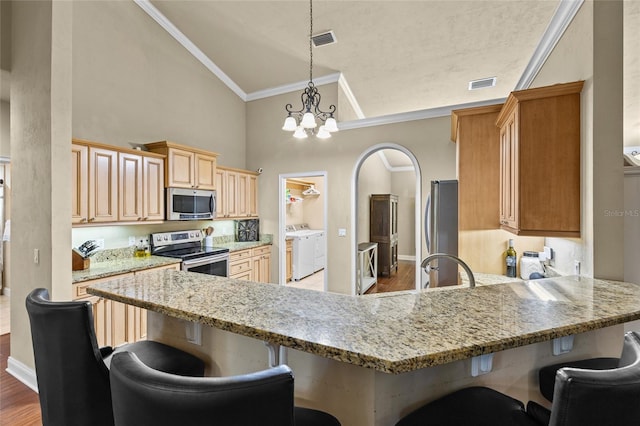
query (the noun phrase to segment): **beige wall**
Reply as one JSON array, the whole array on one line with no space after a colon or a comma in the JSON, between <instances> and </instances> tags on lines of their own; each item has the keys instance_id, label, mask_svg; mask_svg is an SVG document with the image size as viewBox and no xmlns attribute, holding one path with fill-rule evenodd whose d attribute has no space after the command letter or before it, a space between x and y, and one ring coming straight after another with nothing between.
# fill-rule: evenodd
<instances>
[{"instance_id":1,"label":"beige wall","mask_svg":"<svg viewBox=\"0 0 640 426\"><path fill-rule=\"evenodd\" d=\"M398 254L400 258L410 258L415 257L415 242L416 238L415 221L415 197L416 175L414 171L410 172L395 172L391 173L391 192L398 196ZM417 262L422 261L418 257Z\"/></svg>"},{"instance_id":2,"label":"beige wall","mask_svg":"<svg viewBox=\"0 0 640 426\"><path fill-rule=\"evenodd\" d=\"M602 278L623 279L623 218L605 215L605 211L623 211L622 144L622 2L592 2L586 1L532 84L533 88L561 82L585 80L582 96L581 154L582 158L582 235L580 239L548 239L547 244L554 248L558 254L556 265L563 273L573 273L573 260L582 262L582 273Z\"/></svg>"},{"instance_id":3,"label":"beige wall","mask_svg":"<svg viewBox=\"0 0 640 426\"><path fill-rule=\"evenodd\" d=\"M0 69L11 70L11 29L12 1L0 1Z\"/></svg>"},{"instance_id":4,"label":"beige wall","mask_svg":"<svg viewBox=\"0 0 640 426\"><path fill-rule=\"evenodd\" d=\"M10 104L4 101L0 101L0 157L10 157Z\"/></svg>"},{"instance_id":5,"label":"beige wall","mask_svg":"<svg viewBox=\"0 0 640 426\"><path fill-rule=\"evenodd\" d=\"M386 168L377 153L373 153L364 160L360 168L358 175L358 187L357 202L358 206L357 231L356 243L366 242L370 240L370 194L379 194L392 193L391 188L391 174Z\"/></svg>"},{"instance_id":6,"label":"beige wall","mask_svg":"<svg viewBox=\"0 0 640 426\"><path fill-rule=\"evenodd\" d=\"M245 164L245 103L241 100L132 1L73 2L73 48L73 136L121 146L160 140L169 140L220 153L219 163L227 166L243 168Z\"/></svg>"},{"instance_id":7,"label":"beige wall","mask_svg":"<svg viewBox=\"0 0 640 426\"><path fill-rule=\"evenodd\" d=\"M351 228L351 182L358 157L368 148L379 143L395 143L405 147L416 156L422 171L422 207L424 203L426 183L433 179L455 179L455 145L449 141L450 119L446 117L349 130L341 130L328 140L308 139L302 142L293 139L291 135L281 130L285 114L284 105L296 102L299 97L297 92L251 102L247 106L247 168L252 169L263 167L264 171L260 178L259 187L261 225L265 232L274 234L276 245L274 253L278 251L278 174L322 170L327 171L328 220L327 245L328 285L330 291L349 293L351 289L351 273L355 258L350 236L356 230ZM328 105L335 102L335 86L329 85L320 87L324 102ZM337 237L339 227L347 229L347 238ZM277 274L277 269L273 268L273 274Z\"/></svg>"},{"instance_id":8,"label":"beige wall","mask_svg":"<svg viewBox=\"0 0 640 426\"><path fill-rule=\"evenodd\" d=\"M634 173L630 173L625 174L624 182L625 200L625 217L624 215L625 227L624 276L624 280L630 282L640 283L640 265L638 262L638 253L640 253L640 170L635 170Z\"/></svg>"},{"instance_id":9,"label":"beige wall","mask_svg":"<svg viewBox=\"0 0 640 426\"><path fill-rule=\"evenodd\" d=\"M29 366L33 366L29 324L24 305L25 296L36 287L48 288L54 300L71 298L70 242L71 228L70 218L71 202L69 188L70 176L71 102L71 2L38 2L16 2L13 7L11 111L12 179L11 270L20 272L11 283L11 357ZM34 250L39 250L39 262L34 261Z\"/></svg>"}]
</instances>

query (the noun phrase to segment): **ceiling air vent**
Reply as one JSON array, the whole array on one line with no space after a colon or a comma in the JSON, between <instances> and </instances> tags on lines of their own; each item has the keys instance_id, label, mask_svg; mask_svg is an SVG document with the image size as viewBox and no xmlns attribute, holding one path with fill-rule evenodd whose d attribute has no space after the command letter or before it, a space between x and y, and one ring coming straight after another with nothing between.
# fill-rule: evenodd
<instances>
[{"instance_id":1,"label":"ceiling air vent","mask_svg":"<svg viewBox=\"0 0 640 426\"><path fill-rule=\"evenodd\" d=\"M470 81L468 86L468 90L476 90L484 88L493 87L496 85L496 77L490 77L492 78L487 78L471 81Z\"/></svg>"},{"instance_id":2,"label":"ceiling air vent","mask_svg":"<svg viewBox=\"0 0 640 426\"><path fill-rule=\"evenodd\" d=\"M328 31L326 32L320 33L312 36L312 40L314 47L318 47L336 43L337 42L333 31Z\"/></svg>"}]
</instances>

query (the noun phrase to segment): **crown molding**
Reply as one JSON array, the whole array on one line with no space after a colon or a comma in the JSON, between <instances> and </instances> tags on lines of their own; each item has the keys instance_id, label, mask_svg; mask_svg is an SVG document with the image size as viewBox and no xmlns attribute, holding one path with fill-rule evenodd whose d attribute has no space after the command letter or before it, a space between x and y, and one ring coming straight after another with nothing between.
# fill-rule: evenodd
<instances>
[{"instance_id":1,"label":"crown molding","mask_svg":"<svg viewBox=\"0 0 640 426\"><path fill-rule=\"evenodd\" d=\"M305 89L308 85L309 81L307 80L297 82L248 93L245 100L250 101L261 99ZM339 82L341 74L340 72L331 74L312 79L315 86L320 86Z\"/></svg>"},{"instance_id":2,"label":"crown molding","mask_svg":"<svg viewBox=\"0 0 640 426\"><path fill-rule=\"evenodd\" d=\"M491 105L505 102L506 98L501 98L489 100L441 107L408 112L355 120L343 122L339 122L338 126L340 130L346 130L383 125L434 118L449 116L453 110Z\"/></svg>"},{"instance_id":3,"label":"crown molding","mask_svg":"<svg viewBox=\"0 0 640 426\"><path fill-rule=\"evenodd\" d=\"M523 73L515 87L514 90L521 90L529 88L534 79L544 64L582 5L585 0L561 0L551 20L544 33Z\"/></svg>"},{"instance_id":4,"label":"crown molding","mask_svg":"<svg viewBox=\"0 0 640 426\"><path fill-rule=\"evenodd\" d=\"M338 83L350 105L359 119L364 119L365 116L361 108L347 81L345 76L341 73L339 78Z\"/></svg>"},{"instance_id":5,"label":"crown molding","mask_svg":"<svg viewBox=\"0 0 640 426\"><path fill-rule=\"evenodd\" d=\"M414 165L408 166L392 166L389 162L385 153L384 154L385 149L381 149L377 151L377 153L387 171L392 172L390 173L397 172L404 172L415 171Z\"/></svg>"},{"instance_id":6,"label":"crown molding","mask_svg":"<svg viewBox=\"0 0 640 426\"><path fill-rule=\"evenodd\" d=\"M247 98L247 94L225 73L165 16L147 0L134 0L134 2L163 28L177 41L211 72L215 75L231 90L245 102Z\"/></svg>"}]
</instances>

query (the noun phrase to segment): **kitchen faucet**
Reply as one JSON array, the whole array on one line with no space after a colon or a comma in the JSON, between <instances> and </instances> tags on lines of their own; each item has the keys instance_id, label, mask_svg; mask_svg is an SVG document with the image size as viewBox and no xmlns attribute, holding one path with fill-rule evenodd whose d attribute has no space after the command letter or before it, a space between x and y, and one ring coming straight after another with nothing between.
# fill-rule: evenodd
<instances>
[{"instance_id":1,"label":"kitchen faucet","mask_svg":"<svg viewBox=\"0 0 640 426\"><path fill-rule=\"evenodd\" d=\"M447 259L452 260L460 265L464 269L468 276L469 282L469 287L474 289L475 285L475 278L470 268L463 260L458 257L454 255L443 253L435 253L430 255L423 260L420 267L426 271L426 268L431 261L439 258L443 258ZM431 269L437 270L438 267Z\"/></svg>"}]
</instances>

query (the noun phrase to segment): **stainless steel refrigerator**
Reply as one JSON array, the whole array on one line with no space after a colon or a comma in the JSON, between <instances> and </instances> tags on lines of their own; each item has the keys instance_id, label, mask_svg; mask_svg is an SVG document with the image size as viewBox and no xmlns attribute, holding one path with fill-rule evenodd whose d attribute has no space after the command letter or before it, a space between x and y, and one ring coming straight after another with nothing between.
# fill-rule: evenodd
<instances>
[{"instance_id":1,"label":"stainless steel refrigerator","mask_svg":"<svg viewBox=\"0 0 640 426\"><path fill-rule=\"evenodd\" d=\"M431 192L427 198L425 213L425 232L427 249L429 254L444 253L458 256L458 180L436 180L431 182ZM458 265L453 261L446 259L437 259L430 262L431 267L427 274L423 274L423 287L433 287L455 285L459 283Z\"/></svg>"}]
</instances>

